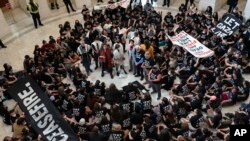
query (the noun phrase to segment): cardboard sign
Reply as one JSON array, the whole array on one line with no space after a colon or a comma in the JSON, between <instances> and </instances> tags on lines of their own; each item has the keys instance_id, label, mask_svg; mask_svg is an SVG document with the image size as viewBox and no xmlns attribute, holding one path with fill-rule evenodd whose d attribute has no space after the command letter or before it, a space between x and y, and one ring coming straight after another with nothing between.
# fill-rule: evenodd
<instances>
[{"instance_id":1,"label":"cardboard sign","mask_svg":"<svg viewBox=\"0 0 250 141\"><path fill-rule=\"evenodd\" d=\"M94 6L94 9L97 10L101 10L109 8L110 9L114 9L118 7L119 6L124 7L122 8L127 8L129 5L131 0L121 0L120 2L116 2L112 4L106 4L98 5Z\"/></svg>"},{"instance_id":2,"label":"cardboard sign","mask_svg":"<svg viewBox=\"0 0 250 141\"><path fill-rule=\"evenodd\" d=\"M209 57L213 55L214 55L214 51L211 50L202 44L196 39L191 36L184 31L181 31L180 33L176 35L171 37L169 35L168 37L172 42L174 44L184 48L186 50L193 55L198 58L204 58Z\"/></svg>"},{"instance_id":3,"label":"cardboard sign","mask_svg":"<svg viewBox=\"0 0 250 141\"><path fill-rule=\"evenodd\" d=\"M55 107L54 105L46 95L40 88L36 83L34 80L29 77L26 77L21 79L12 86L7 91L17 102L20 107L25 114L28 123L34 128L37 133L42 135L43 139L47 141L79 141L78 137L76 136L74 132L68 124L62 117L62 116L59 112Z\"/></svg>"},{"instance_id":4,"label":"cardboard sign","mask_svg":"<svg viewBox=\"0 0 250 141\"><path fill-rule=\"evenodd\" d=\"M211 31L216 35L222 38L223 38L232 34L238 30L242 22L242 21L235 17L234 15L230 14L226 14L224 19L222 19L222 21L218 23L215 27L211 28Z\"/></svg>"}]
</instances>

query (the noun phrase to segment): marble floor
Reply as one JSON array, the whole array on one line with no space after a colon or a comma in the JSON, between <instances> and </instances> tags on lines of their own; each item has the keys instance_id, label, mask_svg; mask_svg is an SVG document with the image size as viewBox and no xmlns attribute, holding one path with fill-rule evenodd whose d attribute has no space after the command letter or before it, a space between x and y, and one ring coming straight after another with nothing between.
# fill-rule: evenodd
<instances>
[{"instance_id":1,"label":"marble floor","mask_svg":"<svg viewBox=\"0 0 250 141\"><path fill-rule=\"evenodd\" d=\"M58 25L63 23L68 20L73 26L75 20L78 19L82 22L82 17L79 10L75 13L67 14L65 7L61 7L59 10L55 11L54 16L48 19L43 20L44 26L37 29L34 29L31 18L20 9L16 8L13 12L15 16L15 23L10 23L11 30L11 34L3 38L3 41L7 44L8 48L4 49L0 49L0 70L3 70L2 66L5 63L11 64L14 69L14 71L18 71L23 69L23 60L25 55L29 55L32 56L33 51L35 44L41 45L42 40L48 40L48 37L51 35L58 38L59 34ZM130 74L125 78L121 79L115 76L112 80L107 73L102 79L100 69L93 73L89 76L89 80L94 81L99 79L106 82L107 86L111 83L115 83L118 88L120 88L125 85L129 82L136 80L140 81L139 78L135 78L134 76ZM177 6L185 0L178 0L169 8L161 7L162 3L153 3L158 11L162 11L164 16L169 10L175 15L177 12ZM0 116L0 140L2 140L4 136L8 135L12 135L11 126L7 126L2 122L2 118ZM223 111L224 112L237 110L239 103L237 106L224 108ZM6 106L7 104L10 110L16 103L12 100L6 102ZM158 103L156 94L152 95L154 105ZM162 91L162 96L169 97L167 91ZM250 75L244 77L250 81ZM126 69L128 69L128 61L125 64ZM143 4L146 0L142 0ZM94 65L90 66L94 68ZM178 83L178 80L175 82ZM194 1L197 2L198 0ZM224 8L222 9L228 9Z\"/></svg>"}]
</instances>

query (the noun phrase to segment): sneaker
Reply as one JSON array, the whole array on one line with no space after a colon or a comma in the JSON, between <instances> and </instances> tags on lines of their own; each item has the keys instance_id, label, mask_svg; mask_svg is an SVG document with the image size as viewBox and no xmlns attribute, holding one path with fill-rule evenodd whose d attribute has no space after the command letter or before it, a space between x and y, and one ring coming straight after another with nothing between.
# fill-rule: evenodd
<instances>
[{"instance_id":1,"label":"sneaker","mask_svg":"<svg viewBox=\"0 0 250 141\"><path fill-rule=\"evenodd\" d=\"M103 74L102 72L101 77L104 77L104 73Z\"/></svg>"},{"instance_id":2,"label":"sneaker","mask_svg":"<svg viewBox=\"0 0 250 141\"><path fill-rule=\"evenodd\" d=\"M161 98L162 97L158 97L157 100L160 100Z\"/></svg>"},{"instance_id":3,"label":"sneaker","mask_svg":"<svg viewBox=\"0 0 250 141\"><path fill-rule=\"evenodd\" d=\"M141 75L136 74L138 75L135 75L135 77L139 77Z\"/></svg>"},{"instance_id":4,"label":"sneaker","mask_svg":"<svg viewBox=\"0 0 250 141\"><path fill-rule=\"evenodd\" d=\"M40 24L40 26L43 26L43 24Z\"/></svg>"},{"instance_id":5,"label":"sneaker","mask_svg":"<svg viewBox=\"0 0 250 141\"><path fill-rule=\"evenodd\" d=\"M113 79L113 75L111 75L111 79Z\"/></svg>"},{"instance_id":6,"label":"sneaker","mask_svg":"<svg viewBox=\"0 0 250 141\"><path fill-rule=\"evenodd\" d=\"M142 77L140 79L142 82L144 78Z\"/></svg>"}]
</instances>

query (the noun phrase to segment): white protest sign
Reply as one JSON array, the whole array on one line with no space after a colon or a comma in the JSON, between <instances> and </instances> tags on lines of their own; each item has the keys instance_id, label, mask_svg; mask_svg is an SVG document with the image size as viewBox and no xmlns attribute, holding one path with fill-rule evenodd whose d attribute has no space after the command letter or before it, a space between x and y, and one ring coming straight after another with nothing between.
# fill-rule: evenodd
<instances>
[{"instance_id":1,"label":"white protest sign","mask_svg":"<svg viewBox=\"0 0 250 141\"><path fill-rule=\"evenodd\" d=\"M124 7L122 8L127 8L129 5L131 0L121 0L120 2L116 2L112 4L106 4L98 5L94 6L95 11L96 10L100 10L109 8L110 9L114 9L118 7L119 6Z\"/></svg>"},{"instance_id":2,"label":"white protest sign","mask_svg":"<svg viewBox=\"0 0 250 141\"><path fill-rule=\"evenodd\" d=\"M185 32L183 31L180 32L180 33L176 35L171 37L169 35L168 37L172 42L174 44L184 48L185 49L190 53L196 57L199 58L205 58L214 55L214 51L211 50L202 44L196 39L191 36Z\"/></svg>"}]
</instances>

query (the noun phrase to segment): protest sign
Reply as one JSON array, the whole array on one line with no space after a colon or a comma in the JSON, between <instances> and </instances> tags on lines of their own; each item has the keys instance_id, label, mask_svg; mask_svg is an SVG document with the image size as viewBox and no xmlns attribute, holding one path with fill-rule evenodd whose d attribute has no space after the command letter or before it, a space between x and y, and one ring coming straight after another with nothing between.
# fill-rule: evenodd
<instances>
[{"instance_id":1,"label":"protest sign","mask_svg":"<svg viewBox=\"0 0 250 141\"><path fill-rule=\"evenodd\" d=\"M96 10L100 10L109 8L110 9L114 9L118 7L119 6L124 7L122 8L127 8L129 5L131 0L121 0L121 1L113 3L114 4L106 4L98 5L94 6L95 11Z\"/></svg>"},{"instance_id":2,"label":"protest sign","mask_svg":"<svg viewBox=\"0 0 250 141\"><path fill-rule=\"evenodd\" d=\"M242 22L237 18L234 15L230 14L226 14L225 16L215 27L211 28L211 31L216 35L222 38L223 38L232 34L238 30Z\"/></svg>"},{"instance_id":3,"label":"protest sign","mask_svg":"<svg viewBox=\"0 0 250 141\"><path fill-rule=\"evenodd\" d=\"M42 135L43 139L47 141L79 141L78 137L76 136L74 132L71 128L62 117L62 116L50 100L46 95L39 87L34 80L29 77L25 77L16 82L15 84L10 87L7 91L17 102L19 106L25 114L27 121L35 130L38 134Z\"/></svg>"},{"instance_id":4,"label":"protest sign","mask_svg":"<svg viewBox=\"0 0 250 141\"><path fill-rule=\"evenodd\" d=\"M214 51L211 50L202 44L196 39L191 36L185 32L183 31L180 32L180 33L176 35L171 37L169 35L168 37L172 42L174 44L184 48L186 50L193 55L198 58L205 58L214 55Z\"/></svg>"}]
</instances>

